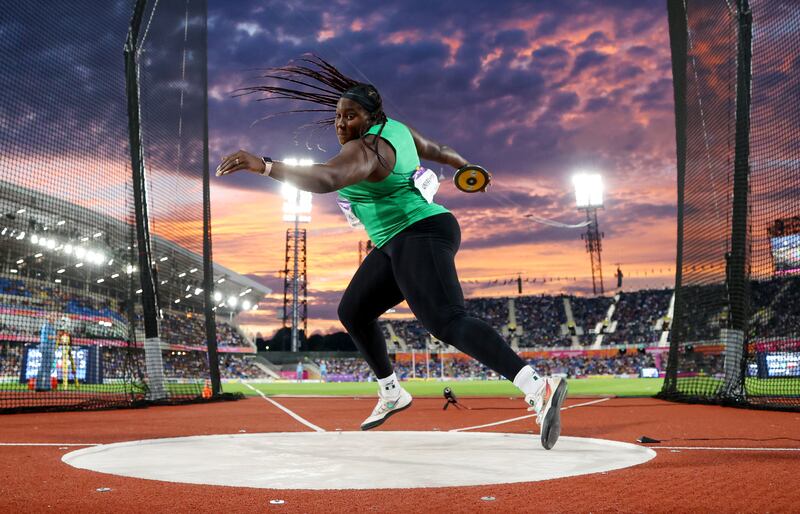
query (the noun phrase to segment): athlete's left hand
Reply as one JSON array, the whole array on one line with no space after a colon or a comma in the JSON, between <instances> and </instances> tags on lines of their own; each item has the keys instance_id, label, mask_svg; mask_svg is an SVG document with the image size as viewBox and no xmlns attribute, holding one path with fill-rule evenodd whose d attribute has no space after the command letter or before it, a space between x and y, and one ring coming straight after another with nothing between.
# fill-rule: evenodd
<instances>
[{"instance_id":1,"label":"athlete's left hand","mask_svg":"<svg viewBox=\"0 0 800 514\"><path fill-rule=\"evenodd\" d=\"M264 170L264 163L261 158L240 149L240 150L223 158L216 170L216 176L226 175L238 171L243 170L260 173Z\"/></svg>"}]
</instances>

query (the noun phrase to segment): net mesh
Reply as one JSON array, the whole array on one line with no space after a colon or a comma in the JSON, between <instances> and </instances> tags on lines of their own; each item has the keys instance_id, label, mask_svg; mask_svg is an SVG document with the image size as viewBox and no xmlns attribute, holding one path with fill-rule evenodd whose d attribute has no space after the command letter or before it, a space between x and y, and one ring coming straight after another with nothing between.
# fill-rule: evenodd
<instances>
[{"instance_id":1,"label":"net mesh","mask_svg":"<svg viewBox=\"0 0 800 514\"><path fill-rule=\"evenodd\" d=\"M134 5L128 2L55 3L44 17L35 3L15 2L0 9L0 51L11 58L0 60L0 253L0 412L36 409L104 408L137 404L147 398L155 369L146 365L136 238L123 49ZM164 317L160 324L161 343L156 351L169 402L202 397L209 378L202 293L203 255L203 129L205 106L198 75L205 64L205 4L193 2L150 2L144 16L148 29L141 32L141 105L154 260L164 283L158 292Z\"/></svg>"},{"instance_id":2,"label":"net mesh","mask_svg":"<svg viewBox=\"0 0 800 514\"><path fill-rule=\"evenodd\" d=\"M800 409L800 328L795 298L800 290L800 197L797 192L800 185L800 110L796 103L800 73L797 57L800 46L800 14L787 0L775 3L763 1L690 0L669 3L676 99L679 188L679 274L668 371L662 397L778 408Z\"/></svg>"}]
</instances>

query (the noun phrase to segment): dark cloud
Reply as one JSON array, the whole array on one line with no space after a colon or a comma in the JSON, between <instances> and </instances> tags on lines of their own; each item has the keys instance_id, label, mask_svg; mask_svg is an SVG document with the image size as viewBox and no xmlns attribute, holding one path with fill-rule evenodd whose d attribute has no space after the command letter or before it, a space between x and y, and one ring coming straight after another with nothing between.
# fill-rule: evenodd
<instances>
[{"instance_id":1,"label":"dark cloud","mask_svg":"<svg viewBox=\"0 0 800 514\"><path fill-rule=\"evenodd\" d=\"M626 53L633 58L639 59L644 58L648 58L652 57L656 55L656 51L649 46L641 45L636 45L627 49Z\"/></svg>"},{"instance_id":2,"label":"dark cloud","mask_svg":"<svg viewBox=\"0 0 800 514\"><path fill-rule=\"evenodd\" d=\"M585 49L592 49L599 45L611 42L604 32L600 31L593 32L583 41L578 45L578 48Z\"/></svg>"},{"instance_id":3,"label":"dark cloud","mask_svg":"<svg viewBox=\"0 0 800 514\"><path fill-rule=\"evenodd\" d=\"M584 112L596 112L607 108L611 106L612 104L611 100L607 97L596 97L588 99L584 107Z\"/></svg>"},{"instance_id":4,"label":"dark cloud","mask_svg":"<svg viewBox=\"0 0 800 514\"><path fill-rule=\"evenodd\" d=\"M650 83L645 92L633 96L633 101L644 104L651 110L666 109L673 109L673 87L671 79L665 78Z\"/></svg>"},{"instance_id":5,"label":"dark cloud","mask_svg":"<svg viewBox=\"0 0 800 514\"><path fill-rule=\"evenodd\" d=\"M609 58L608 54L601 53L593 50L589 50L581 53L576 56L571 73L572 76L576 76L588 69L599 66L605 63Z\"/></svg>"}]
</instances>

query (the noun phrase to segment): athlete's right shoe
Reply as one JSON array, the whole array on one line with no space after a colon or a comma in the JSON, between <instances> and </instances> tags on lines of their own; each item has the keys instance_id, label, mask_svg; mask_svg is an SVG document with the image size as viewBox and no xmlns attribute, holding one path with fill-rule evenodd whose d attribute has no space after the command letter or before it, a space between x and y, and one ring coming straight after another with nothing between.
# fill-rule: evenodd
<instances>
[{"instance_id":1,"label":"athlete's right shoe","mask_svg":"<svg viewBox=\"0 0 800 514\"><path fill-rule=\"evenodd\" d=\"M408 408L412 402L412 396L404 389L400 387L400 395L395 399L386 399L379 394L379 401L369 417L364 420L361 425L361 430L368 430L376 427L380 425L388 418L396 413Z\"/></svg>"},{"instance_id":2,"label":"athlete's right shoe","mask_svg":"<svg viewBox=\"0 0 800 514\"><path fill-rule=\"evenodd\" d=\"M544 378L545 384L539 393L526 395L525 400L529 406L528 410L537 412L536 421L541 427L541 443L546 450L550 450L555 444L560 435L561 427L560 414L561 406L567 394L567 383L565 379L554 377Z\"/></svg>"}]
</instances>

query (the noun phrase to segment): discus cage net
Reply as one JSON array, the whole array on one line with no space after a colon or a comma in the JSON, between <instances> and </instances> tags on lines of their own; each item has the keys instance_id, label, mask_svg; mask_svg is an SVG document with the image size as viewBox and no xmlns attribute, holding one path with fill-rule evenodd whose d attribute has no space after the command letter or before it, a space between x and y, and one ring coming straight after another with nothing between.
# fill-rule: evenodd
<instances>
[{"instance_id":1,"label":"discus cage net","mask_svg":"<svg viewBox=\"0 0 800 514\"><path fill-rule=\"evenodd\" d=\"M206 93L206 1L141 1L52 3L44 17L35 3L13 1L0 11L0 49L7 58L0 61L0 270L0 412L105 408L200 400L220 393L212 287L213 281L209 219Z\"/></svg>"},{"instance_id":2,"label":"discus cage net","mask_svg":"<svg viewBox=\"0 0 800 514\"><path fill-rule=\"evenodd\" d=\"M678 239L675 307L666 379L659 397L673 400L781 409L800 410L800 192L800 10L789 0L668 0L676 121L678 188Z\"/></svg>"}]
</instances>

